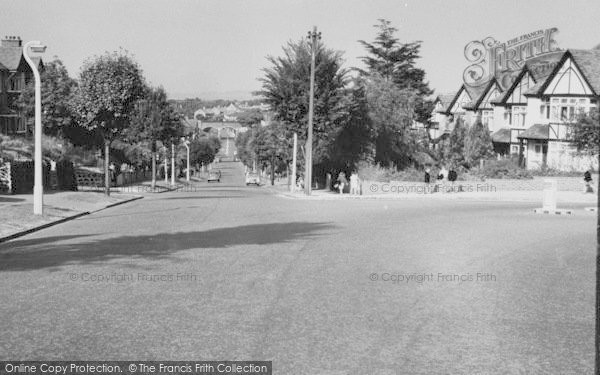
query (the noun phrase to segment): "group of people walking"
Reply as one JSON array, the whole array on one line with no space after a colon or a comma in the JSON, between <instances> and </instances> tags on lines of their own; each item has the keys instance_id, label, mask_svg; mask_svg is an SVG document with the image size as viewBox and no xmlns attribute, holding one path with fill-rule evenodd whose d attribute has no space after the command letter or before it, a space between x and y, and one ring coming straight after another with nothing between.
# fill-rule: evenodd
<instances>
[{"instance_id":1,"label":"group of people walking","mask_svg":"<svg viewBox=\"0 0 600 375\"><path fill-rule=\"evenodd\" d=\"M334 187L337 188L340 194L343 194L345 187L349 185L350 189L350 195L360 195L360 181L358 176L355 171L350 175L350 182L347 180L345 172L341 171L339 174L336 182Z\"/></svg>"}]
</instances>

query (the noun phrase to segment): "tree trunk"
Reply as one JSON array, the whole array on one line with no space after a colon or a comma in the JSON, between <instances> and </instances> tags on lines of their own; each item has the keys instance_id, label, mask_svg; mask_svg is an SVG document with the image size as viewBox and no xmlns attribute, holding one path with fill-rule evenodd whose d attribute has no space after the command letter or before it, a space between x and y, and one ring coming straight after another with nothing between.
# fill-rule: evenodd
<instances>
[{"instance_id":1,"label":"tree trunk","mask_svg":"<svg viewBox=\"0 0 600 375\"><path fill-rule=\"evenodd\" d=\"M152 151L152 181L151 186L154 191L156 184L156 151Z\"/></svg>"},{"instance_id":2,"label":"tree trunk","mask_svg":"<svg viewBox=\"0 0 600 375\"><path fill-rule=\"evenodd\" d=\"M272 157L271 160L271 183L272 187L274 185L275 175L274 176L275 170L275 157Z\"/></svg>"},{"instance_id":3,"label":"tree trunk","mask_svg":"<svg viewBox=\"0 0 600 375\"><path fill-rule=\"evenodd\" d=\"M105 139L104 143L105 149L105 160L104 164L105 184L105 194L106 196L110 196L110 191L111 177L109 171L109 167L110 159L109 155L110 147L110 141Z\"/></svg>"}]
</instances>

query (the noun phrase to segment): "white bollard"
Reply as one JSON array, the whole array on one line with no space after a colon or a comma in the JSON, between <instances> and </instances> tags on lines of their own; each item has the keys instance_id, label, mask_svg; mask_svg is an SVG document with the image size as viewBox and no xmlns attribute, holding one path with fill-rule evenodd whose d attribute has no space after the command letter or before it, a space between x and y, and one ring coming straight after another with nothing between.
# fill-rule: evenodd
<instances>
[{"instance_id":1,"label":"white bollard","mask_svg":"<svg viewBox=\"0 0 600 375\"><path fill-rule=\"evenodd\" d=\"M554 211L557 209L557 181L553 179L544 179L543 202L543 210Z\"/></svg>"}]
</instances>

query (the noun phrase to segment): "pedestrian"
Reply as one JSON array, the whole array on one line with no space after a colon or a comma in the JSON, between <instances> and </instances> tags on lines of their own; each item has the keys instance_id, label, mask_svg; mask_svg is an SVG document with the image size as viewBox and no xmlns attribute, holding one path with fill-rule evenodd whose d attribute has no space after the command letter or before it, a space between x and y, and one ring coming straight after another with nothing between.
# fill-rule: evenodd
<instances>
[{"instance_id":1,"label":"pedestrian","mask_svg":"<svg viewBox=\"0 0 600 375\"><path fill-rule=\"evenodd\" d=\"M452 168L451 167L448 173L448 180L450 181L451 185L451 189L454 193L454 184L457 179L457 172Z\"/></svg>"},{"instance_id":2,"label":"pedestrian","mask_svg":"<svg viewBox=\"0 0 600 375\"><path fill-rule=\"evenodd\" d=\"M589 170L587 170L584 174L584 193L594 193L593 187L592 186L592 182L593 180L591 174Z\"/></svg>"},{"instance_id":3,"label":"pedestrian","mask_svg":"<svg viewBox=\"0 0 600 375\"><path fill-rule=\"evenodd\" d=\"M112 186L116 185L116 168L115 164L111 162L111 163L109 166L109 171L111 184Z\"/></svg>"},{"instance_id":4,"label":"pedestrian","mask_svg":"<svg viewBox=\"0 0 600 375\"><path fill-rule=\"evenodd\" d=\"M346 178L345 172L341 172L339 173L337 181L338 181L338 185L339 193L343 195L343 191L345 186L348 185L348 182Z\"/></svg>"},{"instance_id":5,"label":"pedestrian","mask_svg":"<svg viewBox=\"0 0 600 375\"><path fill-rule=\"evenodd\" d=\"M350 194L353 195L359 195L359 178L355 171L353 172L350 177Z\"/></svg>"},{"instance_id":6,"label":"pedestrian","mask_svg":"<svg viewBox=\"0 0 600 375\"><path fill-rule=\"evenodd\" d=\"M437 179L442 181L443 182L447 180L448 176L448 171L445 166L442 166L442 167L439 172L438 177Z\"/></svg>"},{"instance_id":7,"label":"pedestrian","mask_svg":"<svg viewBox=\"0 0 600 375\"><path fill-rule=\"evenodd\" d=\"M425 188L425 193L429 192L430 191L431 175L431 171L429 167L428 166L425 170L424 178Z\"/></svg>"}]
</instances>

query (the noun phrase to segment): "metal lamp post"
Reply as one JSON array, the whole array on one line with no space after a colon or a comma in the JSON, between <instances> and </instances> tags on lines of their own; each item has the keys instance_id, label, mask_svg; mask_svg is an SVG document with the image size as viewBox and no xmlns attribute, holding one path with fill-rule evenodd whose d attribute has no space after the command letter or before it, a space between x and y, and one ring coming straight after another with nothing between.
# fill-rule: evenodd
<instances>
[{"instance_id":1,"label":"metal lamp post","mask_svg":"<svg viewBox=\"0 0 600 375\"><path fill-rule=\"evenodd\" d=\"M308 31L308 39L310 40L311 56L310 86L309 99L309 110L308 127L306 148L305 183L305 195L311 195L312 181L312 149L313 123L314 101L314 91L315 69L315 54L318 42L321 38L321 33L316 31L318 30L315 25L312 32Z\"/></svg>"},{"instance_id":2,"label":"metal lamp post","mask_svg":"<svg viewBox=\"0 0 600 375\"><path fill-rule=\"evenodd\" d=\"M35 123L34 134L35 138L34 165L34 187L33 191L34 199L34 215L43 215L43 186L42 163L42 135L41 112L41 79L38 69L29 56L29 48L32 52L41 53L45 52L46 46L42 45L40 41L29 41L23 48L23 56L33 72L35 81Z\"/></svg>"},{"instance_id":3,"label":"metal lamp post","mask_svg":"<svg viewBox=\"0 0 600 375\"><path fill-rule=\"evenodd\" d=\"M186 148L187 167L186 170L186 181L189 182L190 180L190 149L189 144L190 146L190 141L184 138L182 138L183 143Z\"/></svg>"},{"instance_id":4,"label":"metal lamp post","mask_svg":"<svg viewBox=\"0 0 600 375\"><path fill-rule=\"evenodd\" d=\"M171 186L174 186L175 184L175 147L174 142L171 142Z\"/></svg>"}]
</instances>

